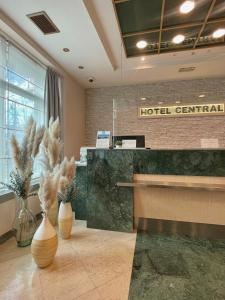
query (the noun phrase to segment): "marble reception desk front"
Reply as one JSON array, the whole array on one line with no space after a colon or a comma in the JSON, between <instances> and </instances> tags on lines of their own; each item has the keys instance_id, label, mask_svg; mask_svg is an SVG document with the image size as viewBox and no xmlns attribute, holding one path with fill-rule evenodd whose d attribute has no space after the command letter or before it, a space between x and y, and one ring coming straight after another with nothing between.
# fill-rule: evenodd
<instances>
[{"instance_id":1,"label":"marble reception desk front","mask_svg":"<svg viewBox=\"0 0 225 300\"><path fill-rule=\"evenodd\" d=\"M117 187L118 182L132 183L134 174L150 174L173 175L200 176L225 177L225 150L158 150L136 149L118 149L114 150L100 149L89 149L87 156L87 201L86 205L87 211L87 226L93 228L130 232L133 231L134 203L134 195L132 187Z\"/></svg>"}]
</instances>

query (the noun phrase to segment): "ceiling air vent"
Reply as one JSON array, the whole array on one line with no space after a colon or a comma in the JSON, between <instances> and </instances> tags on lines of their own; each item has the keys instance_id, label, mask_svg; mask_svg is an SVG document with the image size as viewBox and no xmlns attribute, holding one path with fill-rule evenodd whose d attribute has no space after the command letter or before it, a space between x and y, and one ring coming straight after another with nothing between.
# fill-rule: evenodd
<instances>
[{"instance_id":1,"label":"ceiling air vent","mask_svg":"<svg viewBox=\"0 0 225 300\"><path fill-rule=\"evenodd\" d=\"M181 67L183 68L179 68L179 72L190 72L195 70L197 68L195 67Z\"/></svg>"},{"instance_id":2,"label":"ceiling air vent","mask_svg":"<svg viewBox=\"0 0 225 300\"><path fill-rule=\"evenodd\" d=\"M42 32L43 34L48 35L46 34L51 34L60 32L59 30L49 17L46 12L42 11L40 12L29 14L27 16Z\"/></svg>"}]
</instances>

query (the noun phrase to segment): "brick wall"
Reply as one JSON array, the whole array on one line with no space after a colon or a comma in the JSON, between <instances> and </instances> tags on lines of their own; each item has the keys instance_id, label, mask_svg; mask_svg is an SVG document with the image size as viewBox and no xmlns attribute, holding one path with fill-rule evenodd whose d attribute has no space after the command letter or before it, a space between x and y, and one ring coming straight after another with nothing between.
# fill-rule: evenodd
<instances>
[{"instance_id":1,"label":"brick wall","mask_svg":"<svg viewBox=\"0 0 225 300\"><path fill-rule=\"evenodd\" d=\"M184 148L200 148L201 144L200 139L218 138L220 148L225 148L225 116L181 117L169 117L149 119L138 119L137 106L152 106L156 105L160 107L159 102L164 102L160 105L178 105L175 101L181 101L180 105L207 103L221 103L225 102L225 78L211 78L194 80L178 81L157 82L149 84L126 86L99 88L86 90L86 145L90 146L94 146L96 141L96 132L99 130L108 130L113 131L113 99L115 99L116 107L115 135L140 135L144 134L146 138L146 147L157 148L177 149ZM140 100L141 97L149 97L147 101ZM205 94L206 98L199 98L199 94Z\"/></svg>"}]
</instances>

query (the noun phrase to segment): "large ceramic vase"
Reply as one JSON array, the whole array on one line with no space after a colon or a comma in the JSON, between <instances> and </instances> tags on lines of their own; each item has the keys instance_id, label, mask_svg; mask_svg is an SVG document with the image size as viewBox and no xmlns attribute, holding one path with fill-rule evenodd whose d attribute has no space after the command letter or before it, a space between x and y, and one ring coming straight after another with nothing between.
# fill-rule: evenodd
<instances>
[{"instance_id":1,"label":"large ceramic vase","mask_svg":"<svg viewBox=\"0 0 225 300\"><path fill-rule=\"evenodd\" d=\"M65 202L67 203L61 202L60 205L58 219L58 223L60 236L64 239L69 239L71 235L72 226L73 218L73 214L71 204L70 202Z\"/></svg>"},{"instance_id":2,"label":"large ceramic vase","mask_svg":"<svg viewBox=\"0 0 225 300\"><path fill-rule=\"evenodd\" d=\"M35 234L34 235L31 246L31 252L34 259L39 268L44 268L48 266L52 263L56 253L58 245L58 240L57 236L56 231L50 222L47 216L44 216L42 221Z\"/></svg>"},{"instance_id":3,"label":"large ceramic vase","mask_svg":"<svg viewBox=\"0 0 225 300\"><path fill-rule=\"evenodd\" d=\"M17 198L17 207L15 219L13 225L14 234L16 238L18 247L24 247L30 245L32 241L32 239L37 228L36 218L32 212L28 207L28 203L27 199L19 198Z\"/></svg>"},{"instance_id":4,"label":"large ceramic vase","mask_svg":"<svg viewBox=\"0 0 225 300\"><path fill-rule=\"evenodd\" d=\"M56 198L55 201L54 201L52 206L50 208L48 212L48 218L50 222L53 226L56 226L57 225L58 217L58 201Z\"/></svg>"}]
</instances>

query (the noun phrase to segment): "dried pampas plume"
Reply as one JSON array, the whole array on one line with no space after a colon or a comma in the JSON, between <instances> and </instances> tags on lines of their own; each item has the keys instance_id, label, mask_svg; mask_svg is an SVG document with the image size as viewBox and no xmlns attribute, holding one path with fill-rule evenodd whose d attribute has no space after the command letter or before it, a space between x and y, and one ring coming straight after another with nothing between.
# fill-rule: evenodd
<instances>
[{"instance_id":1,"label":"dried pampas plume","mask_svg":"<svg viewBox=\"0 0 225 300\"><path fill-rule=\"evenodd\" d=\"M48 144L47 154L49 159L49 163L51 167L52 168L53 168L58 164L60 156L61 148L60 142L55 139L49 139Z\"/></svg>"},{"instance_id":2,"label":"dried pampas plume","mask_svg":"<svg viewBox=\"0 0 225 300\"><path fill-rule=\"evenodd\" d=\"M49 127L45 132L42 144L43 154L44 158L41 162L44 167L45 171L50 171L52 172L56 165L59 163L60 159L61 150L62 146L60 140L60 128L59 119L57 118L54 122L52 118L51 118L49 122Z\"/></svg>"},{"instance_id":3,"label":"dried pampas plume","mask_svg":"<svg viewBox=\"0 0 225 300\"><path fill-rule=\"evenodd\" d=\"M73 182L76 168L74 158L73 156L69 161L67 157L64 157L64 159L60 165L59 170L60 175L59 184L59 191L64 194L65 194L67 187Z\"/></svg>"},{"instance_id":4,"label":"dried pampas plume","mask_svg":"<svg viewBox=\"0 0 225 300\"><path fill-rule=\"evenodd\" d=\"M64 159L61 164L60 167L60 174L62 177L66 177L69 183L74 179L75 173L76 168L75 165L74 157L72 157L69 161L67 157L64 157Z\"/></svg>"},{"instance_id":5,"label":"dried pampas plume","mask_svg":"<svg viewBox=\"0 0 225 300\"><path fill-rule=\"evenodd\" d=\"M50 172L46 172L41 176L40 181L40 186L39 191L38 193L41 205L41 208L46 215L53 204L57 196L58 184L59 178L59 174L51 174Z\"/></svg>"},{"instance_id":6,"label":"dried pampas plume","mask_svg":"<svg viewBox=\"0 0 225 300\"><path fill-rule=\"evenodd\" d=\"M43 127L38 128L38 129L35 136L34 141L34 143L32 151L32 156L34 157L38 154L39 150L39 147L42 141L45 131L44 125Z\"/></svg>"},{"instance_id":7,"label":"dried pampas plume","mask_svg":"<svg viewBox=\"0 0 225 300\"><path fill-rule=\"evenodd\" d=\"M15 166L15 170L10 173L10 183L1 183L6 187L11 190L19 197L25 199L29 197L31 178L32 176L34 160L39 151L39 147L43 137L44 132L42 128L37 130L36 123L32 117L28 121L25 131L23 139L21 144L19 144L14 134L11 138L11 142L13 161Z\"/></svg>"},{"instance_id":8,"label":"dried pampas plume","mask_svg":"<svg viewBox=\"0 0 225 300\"><path fill-rule=\"evenodd\" d=\"M59 192L63 193L64 195L65 193L67 188L69 184L69 183L68 179L64 176L61 176L59 180Z\"/></svg>"},{"instance_id":9,"label":"dried pampas plume","mask_svg":"<svg viewBox=\"0 0 225 300\"><path fill-rule=\"evenodd\" d=\"M23 175L28 174L32 171L34 158L35 158L39 151L39 147L43 137L44 133L44 129L40 127L37 131L36 128L36 123L32 117L30 117L30 118L25 129L25 134L22 142L20 146L18 142L14 135L12 135L11 142L13 156L13 160L16 167L22 176Z\"/></svg>"},{"instance_id":10,"label":"dried pampas plume","mask_svg":"<svg viewBox=\"0 0 225 300\"><path fill-rule=\"evenodd\" d=\"M20 153L21 153L19 145L16 138L14 134L13 134L11 138L11 146L12 148L13 158L16 168L21 169L21 167L20 162L21 164L20 157Z\"/></svg>"}]
</instances>

